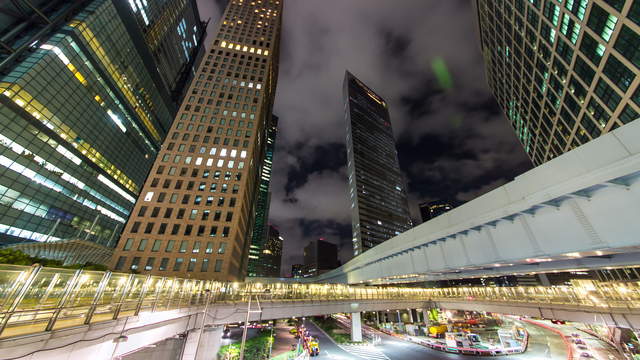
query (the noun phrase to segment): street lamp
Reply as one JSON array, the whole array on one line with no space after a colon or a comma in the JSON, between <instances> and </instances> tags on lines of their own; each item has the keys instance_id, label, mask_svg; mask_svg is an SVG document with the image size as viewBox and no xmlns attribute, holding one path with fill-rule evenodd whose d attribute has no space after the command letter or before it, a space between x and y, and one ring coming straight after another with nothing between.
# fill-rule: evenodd
<instances>
[{"instance_id":1,"label":"street lamp","mask_svg":"<svg viewBox=\"0 0 640 360\"><path fill-rule=\"evenodd\" d=\"M198 354L201 338L204 331L205 323L207 315L208 306L210 301L211 292L210 288L205 290L206 295L206 299L205 306L203 313L203 317L202 322L200 329L196 346L195 357L194 355L194 360L198 360Z\"/></svg>"},{"instance_id":2,"label":"street lamp","mask_svg":"<svg viewBox=\"0 0 640 360\"><path fill-rule=\"evenodd\" d=\"M249 284L249 290L247 291L248 297L249 295L248 303L246 319L244 325L243 333L242 338L240 350L240 356L239 360L244 360L244 353L247 334L248 325L251 313L262 313L259 301L259 294L256 294L256 302L259 310L253 311L251 309L251 304L252 294L251 290L252 284Z\"/></svg>"}]
</instances>

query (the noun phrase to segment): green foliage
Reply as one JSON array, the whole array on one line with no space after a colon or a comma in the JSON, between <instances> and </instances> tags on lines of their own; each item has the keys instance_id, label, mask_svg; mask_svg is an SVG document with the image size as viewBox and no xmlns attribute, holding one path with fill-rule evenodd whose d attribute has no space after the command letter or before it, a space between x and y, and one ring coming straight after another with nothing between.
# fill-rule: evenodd
<instances>
[{"instance_id":1,"label":"green foliage","mask_svg":"<svg viewBox=\"0 0 640 360\"><path fill-rule=\"evenodd\" d=\"M0 264L25 265L29 266L37 263L46 267L53 267L73 269L77 269L82 268L86 270L106 271L108 269L105 265L89 263L82 264L64 265L62 261L30 256L22 251L10 248L0 249Z\"/></svg>"},{"instance_id":2,"label":"green foliage","mask_svg":"<svg viewBox=\"0 0 640 360\"><path fill-rule=\"evenodd\" d=\"M245 344L244 359L249 360L259 360L268 359L269 355L269 348L273 342L273 338L271 335L271 331L267 330L262 330L257 336L247 340ZM218 357L219 359L232 360L238 359L240 354L240 342L223 346L219 349Z\"/></svg>"},{"instance_id":3,"label":"green foliage","mask_svg":"<svg viewBox=\"0 0 640 360\"><path fill-rule=\"evenodd\" d=\"M428 313L428 317L431 322L435 322L435 323L439 322L440 315L440 311L436 308L431 308L433 309L429 309Z\"/></svg>"},{"instance_id":4,"label":"green foliage","mask_svg":"<svg viewBox=\"0 0 640 360\"><path fill-rule=\"evenodd\" d=\"M337 343L340 344L352 343L350 334L345 334L343 329L339 326L334 318L330 317L315 317L313 320L315 324L319 327Z\"/></svg>"}]
</instances>

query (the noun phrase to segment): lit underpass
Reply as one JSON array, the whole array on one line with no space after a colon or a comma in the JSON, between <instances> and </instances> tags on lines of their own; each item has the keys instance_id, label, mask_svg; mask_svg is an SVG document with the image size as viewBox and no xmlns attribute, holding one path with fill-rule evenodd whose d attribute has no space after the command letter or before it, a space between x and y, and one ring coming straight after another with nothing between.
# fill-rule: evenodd
<instances>
[{"instance_id":1,"label":"lit underpass","mask_svg":"<svg viewBox=\"0 0 640 360\"><path fill-rule=\"evenodd\" d=\"M251 297L249 321L253 321L341 313L354 313L392 309L429 308L466 309L588 322L596 320L623 327L640 327L640 284L590 281L574 281L571 286L537 287L482 287L430 289L341 285L337 284L259 283L229 283L117 273L19 266L1 266L0 297L2 301L0 348L4 359L19 358L31 353L31 359L80 358L106 359L133 351L178 334L187 334L187 349L183 358L194 358L198 343L215 343L216 332L203 342L199 335L202 328L213 329L218 325L246 321L248 302Z\"/></svg>"}]
</instances>

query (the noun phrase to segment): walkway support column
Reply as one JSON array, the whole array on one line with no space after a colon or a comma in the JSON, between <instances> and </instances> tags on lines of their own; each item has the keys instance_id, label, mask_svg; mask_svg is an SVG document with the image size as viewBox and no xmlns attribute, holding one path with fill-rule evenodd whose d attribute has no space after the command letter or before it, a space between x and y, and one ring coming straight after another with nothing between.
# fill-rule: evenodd
<instances>
[{"instance_id":1,"label":"walkway support column","mask_svg":"<svg viewBox=\"0 0 640 360\"><path fill-rule=\"evenodd\" d=\"M202 360L211 359L212 354L217 354L221 345L223 326L212 326L206 325L201 330L197 328L189 331L180 360Z\"/></svg>"},{"instance_id":2,"label":"walkway support column","mask_svg":"<svg viewBox=\"0 0 640 360\"><path fill-rule=\"evenodd\" d=\"M423 321L425 324L426 325L428 326L430 323L429 317L427 309L422 309Z\"/></svg>"},{"instance_id":3,"label":"walkway support column","mask_svg":"<svg viewBox=\"0 0 640 360\"><path fill-rule=\"evenodd\" d=\"M354 312L356 313L351 313L351 341L354 342L362 342L361 314L359 312Z\"/></svg>"}]
</instances>

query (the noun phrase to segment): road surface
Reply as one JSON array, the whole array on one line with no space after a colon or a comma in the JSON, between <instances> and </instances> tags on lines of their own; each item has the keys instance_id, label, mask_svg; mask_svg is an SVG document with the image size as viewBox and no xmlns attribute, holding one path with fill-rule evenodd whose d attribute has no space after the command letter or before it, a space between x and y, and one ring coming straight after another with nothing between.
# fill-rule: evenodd
<instances>
[{"instance_id":1,"label":"road surface","mask_svg":"<svg viewBox=\"0 0 640 360\"><path fill-rule=\"evenodd\" d=\"M435 350L399 339L382 333L377 333L381 338L381 343L375 346L347 345L337 345L309 321L305 321L305 325L313 336L317 337L320 341L321 355L315 359L324 360L361 360L365 359L380 360L419 360L423 359L434 360L465 360L486 359L486 357L452 354ZM567 360L565 344L560 336L549 330L533 325L523 323L522 325L529 331L530 335L529 347L525 353L503 357L504 360Z\"/></svg>"}]
</instances>

